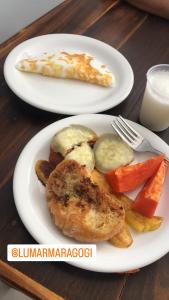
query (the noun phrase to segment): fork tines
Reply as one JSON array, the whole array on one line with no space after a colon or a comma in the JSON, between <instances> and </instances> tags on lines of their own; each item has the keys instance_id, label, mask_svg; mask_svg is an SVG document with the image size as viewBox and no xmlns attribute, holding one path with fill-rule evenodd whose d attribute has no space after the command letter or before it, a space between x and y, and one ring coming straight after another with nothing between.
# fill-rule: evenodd
<instances>
[{"instance_id":1,"label":"fork tines","mask_svg":"<svg viewBox=\"0 0 169 300\"><path fill-rule=\"evenodd\" d=\"M119 117L117 117L113 120L112 125L112 126L118 135L131 147L135 149L143 140L143 138L126 120L119 115Z\"/></svg>"}]
</instances>

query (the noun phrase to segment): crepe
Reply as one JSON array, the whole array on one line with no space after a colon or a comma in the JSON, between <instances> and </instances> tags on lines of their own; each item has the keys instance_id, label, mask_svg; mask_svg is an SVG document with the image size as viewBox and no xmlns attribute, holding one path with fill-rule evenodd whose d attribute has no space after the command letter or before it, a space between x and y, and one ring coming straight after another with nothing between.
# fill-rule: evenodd
<instances>
[{"instance_id":1,"label":"crepe","mask_svg":"<svg viewBox=\"0 0 169 300\"><path fill-rule=\"evenodd\" d=\"M74 79L96 84L107 87L115 85L115 77L108 69L105 65L97 61L95 58L88 54L84 53L73 53L62 51L54 54L48 54L46 53L41 56L41 58L36 57L24 59L18 62L16 66L18 70L26 72L41 74L41 75L53 77L60 78Z\"/></svg>"}]
</instances>

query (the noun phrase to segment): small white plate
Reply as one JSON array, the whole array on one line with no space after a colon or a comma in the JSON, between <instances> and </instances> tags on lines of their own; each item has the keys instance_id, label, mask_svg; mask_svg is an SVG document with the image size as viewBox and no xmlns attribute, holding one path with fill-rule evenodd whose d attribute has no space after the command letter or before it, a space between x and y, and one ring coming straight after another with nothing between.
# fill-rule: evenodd
<instances>
[{"instance_id":1,"label":"small white plate","mask_svg":"<svg viewBox=\"0 0 169 300\"><path fill-rule=\"evenodd\" d=\"M48 210L45 197L45 189L38 180L34 169L36 161L40 159L48 159L50 143L51 139L56 132L62 128L71 124L81 124L90 127L99 134L113 131L110 124L114 116L98 114L90 114L71 117L58 121L50 125L41 131L31 139L22 152L17 163L14 175L14 198L18 212L23 222L27 229L37 242L45 244L76 243L76 241L64 236L53 223ZM124 249L116 248L107 242L97 243L97 257L96 261L90 262L75 262L70 264L89 270L103 272L122 272L143 267L155 261L164 255L169 251L169 205L168 196L169 172L168 173L163 192L157 212L157 215L165 217L162 226L158 230L151 232L139 234L132 232L134 242L131 247ZM154 146L162 151L169 156L169 146L157 136L147 129L135 123L131 122L135 129L139 131L144 136L150 140ZM135 162L146 160L153 155L149 153L135 153Z\"/></svg>"},{"instance_id":2,"label":"small white plate","mask_svg":"<svg viewBox=\"0 0 169 300\"><path fill-rule=\"evenodd\" d=\"M56 113L71 114L75 114L94 113L103 111L115 106L122 102L129 94L133 86L134 78L132 69L125 57L112 47L98 40L84 36L68 34L51 34L33 38L22 43L12 50L6 60L4 67L4 75L7 83L14 93L26 102L38 108ZM27 55L32 56L37 56L45 52L53 53L60 50L87 52L92 55L101 62L106 65L115 75L117 83L115 88L108 88L74 80L59 79L46 77L40 75L21 72L16 69L16 63Z\"/></svg>"}]
</instances>

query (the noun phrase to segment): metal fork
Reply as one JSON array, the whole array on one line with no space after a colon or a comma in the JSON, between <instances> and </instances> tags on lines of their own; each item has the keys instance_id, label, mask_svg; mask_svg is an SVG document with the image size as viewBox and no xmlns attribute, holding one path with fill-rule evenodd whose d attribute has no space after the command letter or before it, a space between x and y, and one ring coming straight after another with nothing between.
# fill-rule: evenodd
<instances>
[{"instance_id":1,"label":"metal fork","mask_svg":"<svg viewBox=\"0 0 169 300\"><path fill-rule=\"evenodd\" d=\"M119 115L119 116L115 118L115 119L111 124L113 128L116 132L130 147L136 151L141 152L152 152L158 154L163 154L162 152L152 146L150 142L145 138L138 133L123 117ZM169 161L169 157L166 157L166 160Z\"/></svg>"}]
</instances>

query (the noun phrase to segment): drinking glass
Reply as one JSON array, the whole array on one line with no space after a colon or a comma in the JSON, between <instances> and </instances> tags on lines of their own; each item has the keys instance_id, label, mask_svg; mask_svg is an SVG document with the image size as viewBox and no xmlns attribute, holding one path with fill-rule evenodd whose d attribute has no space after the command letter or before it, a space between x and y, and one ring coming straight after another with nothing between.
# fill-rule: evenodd
<instances>
[{"instance_id":1,"label":"drinking glass","mask_svg":"<svg viewBox=\"0 0 169 300\"><path fill-rule=\"evenodd\" d=\"M161 65L157 65L150 68L147 73L147 81L145 90L142 103L140 114L140 122L145 126L154 131L161 131L167 129L169 126L169 64L163 64Z\"/></svg>"}]
</instances>

